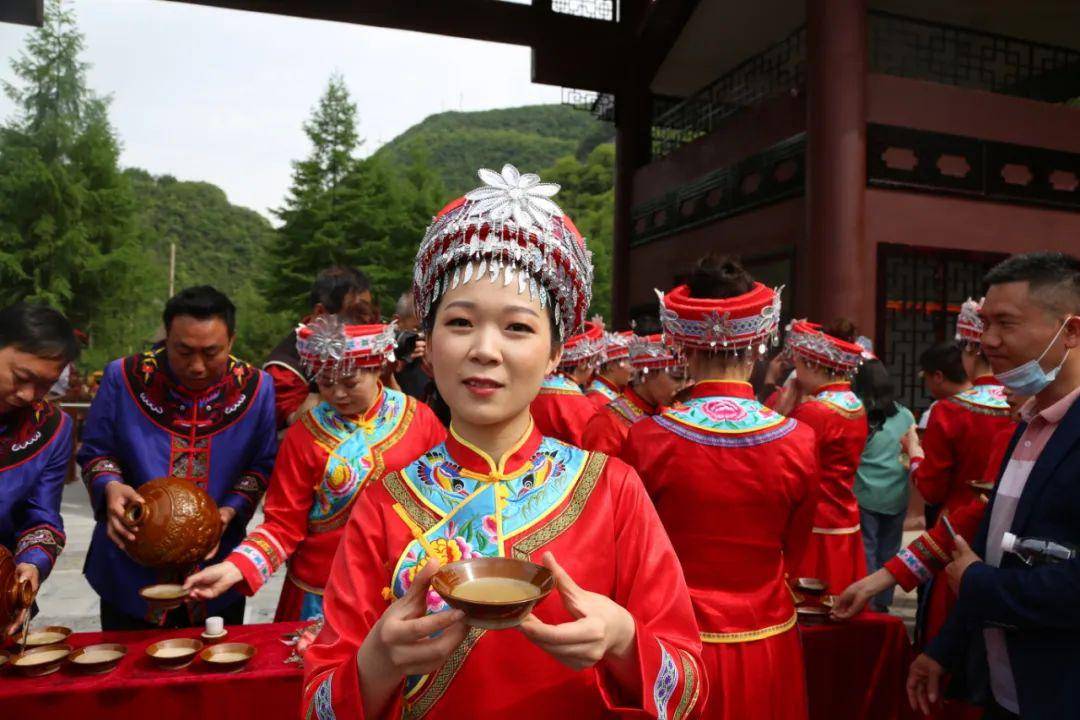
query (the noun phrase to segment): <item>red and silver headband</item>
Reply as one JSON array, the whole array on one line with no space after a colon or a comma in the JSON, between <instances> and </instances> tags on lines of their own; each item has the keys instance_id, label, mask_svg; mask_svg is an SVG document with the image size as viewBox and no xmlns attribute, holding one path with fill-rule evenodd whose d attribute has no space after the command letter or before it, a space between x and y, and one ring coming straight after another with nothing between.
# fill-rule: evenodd
<instances>
[{"instance_id":1,"label":"red and silver headband","mask_svg":"<svg viewBox=\"0 0 1080 720\"><path fill-rule=\"evenodd\" d=\"M563 345L563 350L559 368L565 370L570 370L582 364L592 361L598 361L602 356L605 347L604 334L600 325L586 321L583 332L570 337Z\"/></svg>"},{"instance_id":2,"label":"red and silver headband","mask_svg":"<svg viewBox=\"0 0 1080 720\"><path fill-rule=\"evenodd\" d=\"M560 190L557 184L541 182L536 174L520 174L514 166L506 164L500 173L485 169L478 170L478 176L484 184L444 207L428 227L417 253L414 272L414 295L419 318L424 322L441 295L459 285L488 276L491 282L516 283L518 292L539 300L543 307L552 302L555 322L560 340L570 337L582 327L591 300L593 272L591 257L584 240L570 219L551 198Z\"/></svg>"},{"instance_id":3,"label":"red and silver headband","mask_svg":"<svg viewBox=\"0 0 1080 720\"><path fill-rule=\"evenodd\" d=\"M769 344L777 345L781 309L780 288L773 289L755 281L751 291L735 297L719 299L691 297L688 285L678 286L667 293L656 291L659 298L661 322L665 336L672 345L684 349L699 349L713 352L734 354L743 351L767 352Z\"/></svg>"},{"instance_id":4,"label":"red and silver headband","mask_svg":"<svg viewBox=\"0 0 1080 720\"><path fill-rule=\"evenodd\" d=\"M983 300L976 301L969 297L962 305L957 320L957 325L955 341L971 345L981 346L981 337L985 326L979 314Z\"/></svg>"},{"instance_id":5,"label":"red and silver headband","mask_svg":"<svg viewBox=\"0 0 1080 720\"><path fill-rule=\"evenodd\" d=\"M604 332L604 347L601 362L606 363L627 358L629 355L629 347L632 340L635 336L632 331L624 331L616 333Z\"/></svg>"},{"instance_id":6,"label":"red and silver headband","mask_svg":"<svg viewBox=\"0 0 1080 720\"><path fill-rule=\"evenodd\" d=\"M296 331L298 352L303 370L312 378L322 375L333 382L350 375L358 369L376 369L394 360L394 349L396 345L396 324L382 325L347 325L336 315L320 315L307 324L300 324Z\"/></svg>"},{"instance_id":7,"label":"red and silver headband","mask_svg":"<svg viewBox=\"0 0 1080 720\"><path fill-rule=\"evenodd\" d=\"M788 325L785 340L785 350L790 354L798 357L809 363L826 369L838 374L852 375L862 363L864 350L861 346L823 333L820 325L803 320L795 320Z\"/></svg>"},{"instance_id":8,"label":"red and silver headband","mask_svg":"<svg viewBox=\"0 0 1080 720\"><path fill-rule=\"evenodd\" d=\"M641 370L647 374L649 370L679 367L684 364L671 347L665 343L665 337L659 333L647 336L635 336L631 339L629 347L629 362L633 368Z\"/></svg>"}]
</instances>

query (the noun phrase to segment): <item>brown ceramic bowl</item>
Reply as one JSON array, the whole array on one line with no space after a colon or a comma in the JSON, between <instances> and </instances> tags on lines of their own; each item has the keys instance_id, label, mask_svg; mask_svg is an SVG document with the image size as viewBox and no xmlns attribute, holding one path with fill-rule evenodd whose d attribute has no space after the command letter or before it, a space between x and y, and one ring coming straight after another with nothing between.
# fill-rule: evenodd
<instances>
[{"instance_id":1,"label":"brown ceramic bowl","mask_svg":"<svg viewBox=\"0 0 1080 720\"><path fill-rule=\"evenodd\" d=\"M188 594L180 584L166 583L164 584L156 584L143 587L138 591L140 597L153 607L163 610L175 609L181 606Z\"/></svg>"},{"instance_id":2,"label":"brown ceramic bowl","mask_svg":"<svg viewBox=\"0 0 1080 720\"><path fill-rule=\"evenodd\" d=\"M128 651L125 645L119 644L107 643L86 646L74 651L68 658L69 663L77 670L89 674L102 674L114 670L120 663Z\"/></svg>"},{"instance_id":3,"label":"brown ceramic bowl","mask_svg":"<svg viewBox=\"0 0 1080 720\"><path fill-rule=\"evenodd\" d=\"M798 622L805 625L818 625L827 623L830 619L830 613L829 609L823 606L802 606L796 609Z\"/></svg>"},{"instance_id":4,"label":"brown ceramic bowl","mask_svg":"<svg viewBox=\"0 0 1080 720\"><path fill-rule=\"evenodd\" d=\"M27 677L35 677L47 675L57 671L72 651L72 646L65 644L57 644L28 648L21 653L13 657L10 664L16 671Z\"/></svg>"},{"instance_id":5,"label":"brown ceramic bowl","mask_svg":"<svg viewBox=\"0 0 1080 720\"><path fill-rule=\"evenodd\" d=\"M147 647L146 652L152 663L163 669L178 669L188 666L203 648L203 644L200 640L188 638L175 638L157 642Z\"/></svg>"},{"instance_id":6,"label":"brown ceramic bowl","mask_svg":"<svg viewBox=\"0 0 1080 720\"><path fill-rule=\"evenodd\" d=\"M826 592L827 586L824 581L816 578L797 578L795 581L795 589L799 592L807 596L821 596Z\"/></svg>"},{"instance_id":7,"label":"brown ceramic bowl","mask_svg":"<svg viewBox=\"0 0 1080 720\"><path fill-rule=\"evenodd\" d=\"M431 585L449 606L464 611L466 624L486 629L505 629L517 626L531 611L533 607L555 587L555 581L548 569L530 562L508 558L473 558L447 564L440 568L432 578Z\"/></svg>"},{"instance_id":8,"label":"brown ceramic bowl","mask_svg":"<svg viewBox=\"0 0 1080 720\"><path fill-rule=\"evenodd\" d=\"M27 635L25 644L25 648L30 648L61 644L65 642L72 633L71 628L60 626L49 626L30 631ZM21 643L21 635L18 635L19 640Z\"/></svg>"},{"instance_id":9,"label":"brown ceramic bowl","mask_svg":"<svg viewBox=\"0 0 1080 720\"><path fill-rule=\"evenodd\" d=\"M256 655L256 648L250 644L242 643L224 643L204 648L200 654L200 658L208 665L216 670L227 672L235 672L240 670Z\"/></svg>"}]
</instances>

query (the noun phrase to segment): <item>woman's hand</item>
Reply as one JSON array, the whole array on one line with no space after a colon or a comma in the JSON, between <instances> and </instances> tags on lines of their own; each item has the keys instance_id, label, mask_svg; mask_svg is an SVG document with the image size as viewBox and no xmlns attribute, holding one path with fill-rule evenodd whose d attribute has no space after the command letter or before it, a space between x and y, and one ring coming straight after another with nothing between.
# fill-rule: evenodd
<instances>
[{"instance_id":1,"label":"woman's hand","mask_svg":"<svg viewBox=\"0 0 1080 720\"><path fill-rule=\"evenodd\" d=\"M551 570L564 606L574 620L567 623L548 625L531 613L520 626L520 631L532 642L561 663L575 670L580 670L594 666L602 660L609 661L616 676L620 676L619 666L632 660L636 630L634 618L627 610L606 596L581 589L557 561L549 551L543 558L544 565Z\"/></svg>"},{"instance_id":2,"label":"woman's hand","mask_svg":"<svg viewBox=\"0 0 1080 720\"><path fill-rule=\"evenodd\" d=\"M920 460L925 456L919 439L916 426L911 425L900 441L901 448L909 457L913 461Z\"/></svg>"},{"instance_id":3,"label":"woman's hand","mask_svg":"<svg viewBox=\"0 0 1080 720\"><path fill-rule=\"evenodd\" d=\"M467 628L463 621L464 613L458 609L428 615L426 598L431 578L439 568L439 562L432 557L417 574L405 595L389 606L368 633L357 654L365 717L382 717L405 676L429 674L440 668L466 636Z\"/></svg>"},{"instance_id":4,"label":"woman's hand","mask_svg":"<svg viewBox=\"0 0 1080 720\"><path fill-rule=\"evenodd\" d=\"M189 600L208 601L218 597L244 579L239 568L228 560L223 562L210 566L188 577L183 586L185 590L189 592Z\"/></svg>"},{"instance_id":5,"label":"woman's hand","mask_svg":"<svg viewBox=\"0 0 1080 720\"><path fill-rule=\"evenodd\" d=\"M892 574L885 568L881 568L870 575L855 582L848 586L837 599L831 613L833 618L843 620L853 617L863 610L868 602L878 594L896 585L896 581Z\"/></svg>"}]
</instances>

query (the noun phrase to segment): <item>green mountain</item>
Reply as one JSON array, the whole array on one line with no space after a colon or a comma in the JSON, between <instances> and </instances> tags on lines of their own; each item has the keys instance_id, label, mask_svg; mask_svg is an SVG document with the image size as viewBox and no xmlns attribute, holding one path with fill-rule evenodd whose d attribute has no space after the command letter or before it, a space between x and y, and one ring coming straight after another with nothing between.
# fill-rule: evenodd
<instances>
[{"instance_id":1,"label":"green mountain","mask_svg":"<svg viewBox=\"0 0 1080 720\"><path fill-rule=\"evenodd\" d=\"M524 172L538 172L551 167L561 158L571 155L583 162L595 147L613 139L613 125L595 119L591 114L565 105L538 105L474 112L451 111L432 115L384 145L375 153L395 165L408 163L410 159L419 155L440 175L449 198L456 197L477 186L476 171L479 167L499 168L504 162L511 162Z\"/></svg>"},{"instance_id":2,"label":"green mountain","mask_svg":"<svg viewBox=\"0 0 1080 720\"><path fill-rule=\"evenodd\" d=\"M264 255L274 236L274 229L265 218L253 210L231 204L222 188L206 182L180 181L169 175L154 176L142 169L130 168L123 171L131 186L135 200L137 232L152 269L153 285L148 290L163 303L167 296L170 243L176 244L176 291L192 285L210 284L228 295L237 307L238 336L234 354L261 364L265 353L289 328L294 318L269 312L256 284L264 267ZM150 334L158 327L161 305L156 303L148 318Z\"/></svg>"}]
</instances>

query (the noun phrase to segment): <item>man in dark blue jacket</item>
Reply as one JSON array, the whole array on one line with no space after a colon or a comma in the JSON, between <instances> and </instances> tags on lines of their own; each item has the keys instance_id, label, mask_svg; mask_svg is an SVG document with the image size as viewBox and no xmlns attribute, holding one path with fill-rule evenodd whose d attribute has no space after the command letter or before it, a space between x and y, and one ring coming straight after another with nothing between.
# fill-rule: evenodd
<instances>
[{"instance_id":1,"label":"man in dark blue jacket","mask_svg":"<svg viewBox=\"0 0 1080 720\"><path fill-rule=\"evenodd\" d=\"M981 687L988 707L987 718L1022 718L1029 720L1080 718L1080 556L1065 561L1040 559L1029 565L1017 554L1002 548L1005 535L1049 540L1065 547L1080 548L1080 311L1080 260L1058 253L1033 253L1011 257L991 270L985 279L989 289L981 311L985 324L981 345L998 379L1018 394L1034 396L1022 409L1022 422L1012 443L980 531L971 548L960 539L948 570L950 583L958 590L958 602L943 629L911 666L907 688L912 705L925 712L937 700L942 676L950 671L968 695L978 695Z\"/></svg>"}]
</instances>

